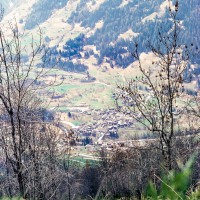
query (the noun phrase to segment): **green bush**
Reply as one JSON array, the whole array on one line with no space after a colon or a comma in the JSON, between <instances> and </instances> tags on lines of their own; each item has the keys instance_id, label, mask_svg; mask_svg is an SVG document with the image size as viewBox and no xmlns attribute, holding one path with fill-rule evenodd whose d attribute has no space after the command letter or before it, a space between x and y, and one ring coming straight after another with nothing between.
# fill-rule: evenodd
<instances>
[{"instance_id":1,"label":"green bush","mask_svg":"<svg viewBox=\"0 0 200 200\"><path fill-rule=\"evenodd\" d=\"M181 169L179 172L175 171L170 171L167 176L166 174L163 178L159 178L157 175L156 178L161 182L161 186L159 190L153 182L150 182L148 186L146 195L146 199L151 200L161 200L165 199L170 200L196 200L200 199L200 191L199 189L195 190L197 191L189 192L190 183L190 179L192 172L192 168L194 161L194 157L192 157L186 164L185 166L181 167Z\"/></svg>"}]
</instances>

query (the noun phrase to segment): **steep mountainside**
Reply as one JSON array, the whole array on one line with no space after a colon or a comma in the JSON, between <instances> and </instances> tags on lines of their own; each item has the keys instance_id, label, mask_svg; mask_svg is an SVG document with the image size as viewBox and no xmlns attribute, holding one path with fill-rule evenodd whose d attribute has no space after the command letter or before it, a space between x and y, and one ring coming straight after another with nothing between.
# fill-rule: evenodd
<instances>
[{"instance_id":1,"label":"steep mountainside","mask_svg":"<svg viewBox=\"0 0 200 200\"><path fill-rule=\"evenodd\" d=\"M20 4L16 4L11 12L5 17L5 21L10 20L15 16L20 24L20 28L25 29L25 33L36 32L39 24L44 33L46 43L51 47L51 51L54 55L62 58L61 60L66 69L71 68L66 66L71 65L74 58L79 59L86 59L91 56L94 55L97 60L99 65L106 63L111 67L119 67L126 68L134 61L130 53L133 47L133 40L137 40L141 45L141 52L147 52L145 45L148 38L153 41L156 36L157 27L167 20L168 15L166 11L169 4L168 0L107 0L29 0L25 0ZM200 41L199 33L200 29L200 4L199 0L179 0L180 7L179 18L182 25L183 35L182 39L188 43L192 42L199 45ZM11 4L14 0L4 1L4 6L6 2ZM87 70L84 66L81 71ZM55 57L52 62L56 61ZM168 26L166 25L166 32Z\"/></svg>"}]
</instances>

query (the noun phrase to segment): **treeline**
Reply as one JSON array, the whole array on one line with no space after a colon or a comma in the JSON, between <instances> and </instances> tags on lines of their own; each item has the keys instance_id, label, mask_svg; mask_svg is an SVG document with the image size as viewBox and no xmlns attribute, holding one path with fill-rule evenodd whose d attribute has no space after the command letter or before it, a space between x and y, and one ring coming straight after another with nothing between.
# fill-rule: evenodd
<instances>
[{"instance_id":1,"label":"treeline","mask_svg":"<svg viewBox=\"0 0 200 200\"><path fill-rule=\"evenodd\" d=\"M73 40L71 39L65 43L67 44L64 45L62 50L58 50L56 46L48 49L48 52L45 59L49 58L48 59L47 67L51 67L56 65L58 67L66 71L75 72L86 72L88 68L86 65L80 63L76 63L72 62L72 59L78 59L82 58L81 52L83 51L83 47L85 43L85 35L83 34L81 34ZM84 57L89 57L89 53L87 52L85 52Z\"/></svg>"},{"instance_id":2,"label":"treeline","mask_svg":"<svg viewBox=\"0 0 200 200\"><path fill-rule=\"evenodd\" d=\"M84 51L83 50L83 46L85 45L85 41L86 39L84 34L80 34L79 36L72 40L73 39L68 40L64 46L63 47L63 51L59 50L59 53L62 57L70 59L74 56L78 57L76 58L81 58L81 56L80 52Z\"/></svg>"}]
</instances>

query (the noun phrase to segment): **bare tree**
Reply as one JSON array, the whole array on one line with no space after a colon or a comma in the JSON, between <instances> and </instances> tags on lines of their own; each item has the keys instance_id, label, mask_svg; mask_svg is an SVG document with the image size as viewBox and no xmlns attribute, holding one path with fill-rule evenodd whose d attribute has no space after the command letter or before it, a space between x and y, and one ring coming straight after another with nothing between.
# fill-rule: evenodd
<instances>
[{"instance_id":1,"label":"bare tree","mask_svg":"<svg viewBox=\"0 0 200 200\"><path fill-rule=\"evenodd\" d=\"M44 68L49 59L46 49L43 43L42 32L38 27L38 38L36 42L33 37L29 49L23 44L24 36L19 31L17 23L9 23L9 30L0 28L0 109L1 125L0 129L1 155L1 159L2 163L5 167L6 181L3 181L1 188L6 188L5 194L11 196L16 195L20 195L25 198L32 199L39 199L54 198L58 187L59 173L56 166L57 158L59 151L57 138L61 130L52 123L52 119L48 119L49 113L45 111L42 99L38 94L39 91L55 84L55 78L46 84L41 84L42 79L52 68ZM10 35L6 37L5 32L10 30ZM36 63L43 61L37 68ZM24 58L28 53L28 61Z\"/></svg>"},{"instance_id":2,"label":"bare tree","mask_svg":"<svg viewBox=\"0 0 200 200\"><path fill-rule=\"evenodd\" d=\"M135 50L133 55L138 61L138 65L141 76L129 81L127 85L124 86L118 85L119 93L117 100L117 104L119 111L131 116L153 134L157 135L159 138L159 147L170 171L173 167L173 160L174 162L173 151L174 139L177 127L177 123L182 116L184 107L182 99L185 95L183 88L183 74L190 62L189 57L189 51L195 47L192 46L182 45L181 28L180 22L178 19L178 9L179 11L178 0L174 6L169 4L169 14L170 18L166 24L159 26L155 41L149 40L147 46L154 55L154 59L151 66L147 67L143 66L139 51L139 44L135 43ZM145 87L146 91L142 91L138 88L141 86Z\"/></svg>"},{"instance_id":3,"label":"bare tree","mask_svg":"<svg viewBox=\"0 0 200 200\"><path fill-rule=\"evenodd\" d=\"M194 123L192 125L191 123L192 129L192 130L194 133L199 132L200 127L199 124L200 123L197 123L200 118L200 97L198 92L197 95L195 95L191 97L186 100L186 104L185 109L186 109L188 114Z\"/></svg>"}]
</instances>

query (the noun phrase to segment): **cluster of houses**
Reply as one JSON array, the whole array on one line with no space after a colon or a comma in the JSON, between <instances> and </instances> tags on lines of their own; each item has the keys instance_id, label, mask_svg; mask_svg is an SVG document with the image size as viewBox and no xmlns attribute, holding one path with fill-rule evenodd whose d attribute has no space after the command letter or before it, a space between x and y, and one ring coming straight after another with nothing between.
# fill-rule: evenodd
<instances>
[{"instance_id":1,"label":"cluster of houses","mask_svg":"<svg viewBox=\"0 0 200 200\"><path fill-rule=\"evenodd\" d=\"M78 135L82 137L89 137L96 138L92 140L97 144L101 145L105 139L116 139L119 137L118 134L119 129L122 129L128 127L132 127L134 122L133 118L129 117L128 117L114 109L109 109L107 110L95 110L92 114L94 118L93 122L89 124L85 124L81 125L78 129L75 130ZM86 110L84 114L88 114ZM89 114L91 114L91 112L88 113Z\"/></svg>"}]
</instances>

